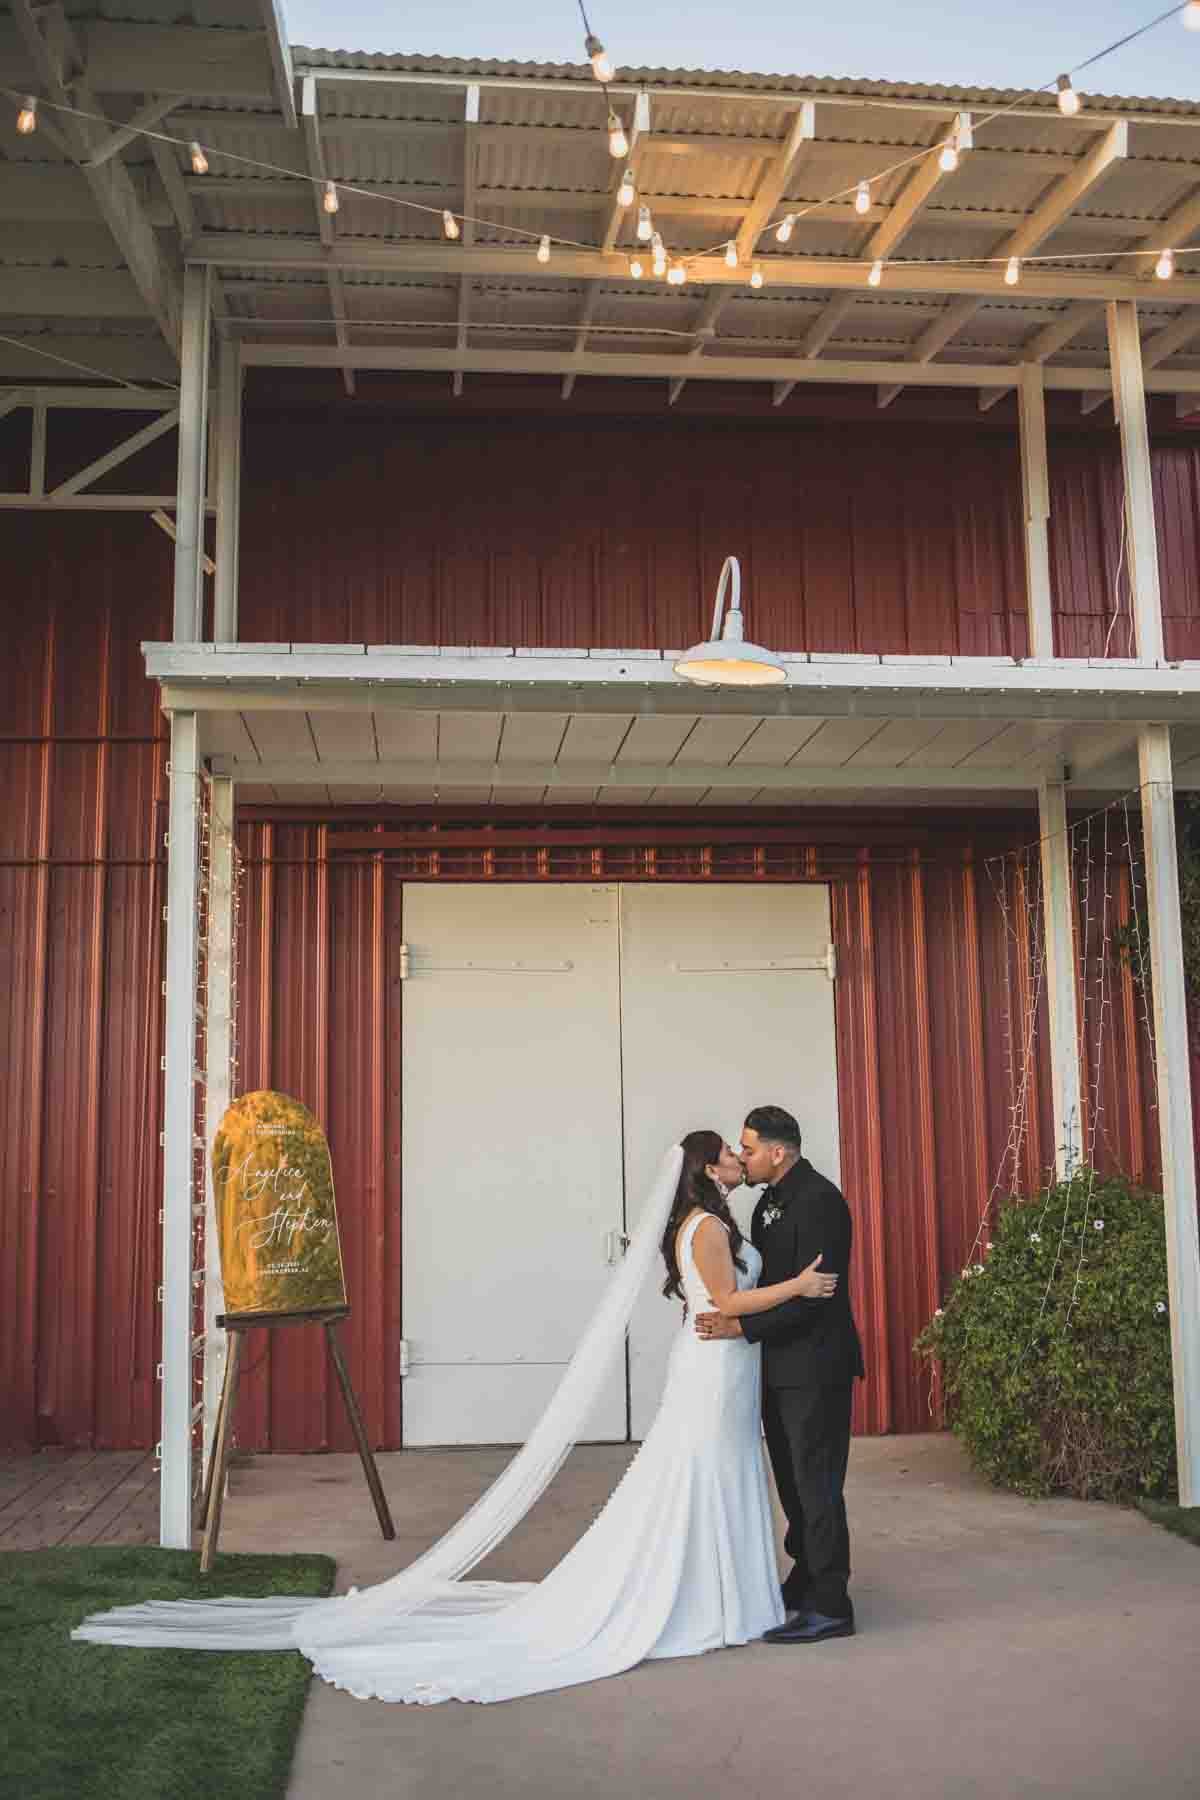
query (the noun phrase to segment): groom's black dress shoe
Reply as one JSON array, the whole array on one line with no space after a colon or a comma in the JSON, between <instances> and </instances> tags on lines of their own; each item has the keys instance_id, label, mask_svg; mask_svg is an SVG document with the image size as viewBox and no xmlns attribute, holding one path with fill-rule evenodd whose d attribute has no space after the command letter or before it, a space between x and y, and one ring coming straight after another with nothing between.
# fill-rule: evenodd
<instances>
[{"instance_id":1,"label":"groom's black dress shoe","mask_svg":"<svg viewBox=\"0 0 1200 1800\"><path fill-rule=\"evenodd\" d=\"M855 1635L855 1624L853 1616L838 1618L814 1611L807 1611L781 1625L768 1630L764 1635L764 1641L775 1643L807 1643Z\"/></svg>"}]
</instances>

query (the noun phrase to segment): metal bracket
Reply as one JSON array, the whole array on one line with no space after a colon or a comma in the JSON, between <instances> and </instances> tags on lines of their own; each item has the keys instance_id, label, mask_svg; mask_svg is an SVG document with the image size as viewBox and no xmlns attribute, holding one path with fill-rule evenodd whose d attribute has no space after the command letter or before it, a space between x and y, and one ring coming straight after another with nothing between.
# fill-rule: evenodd
<instances>
[{"instance_id":1,"label":"metal bracket","mask_svg":"<svg viewBox=\"0 0 1200 1800\"><path fill-rule=\"evenodd\" d=\"M814 971L824 972L832 982L836 979L836 947L831 941L822 956L792 956L763 960L731 960L704 964L673 962L669 965L673 971L681 973L734 974L765 972L788 973Z\"/></svg>"}]
</instances>

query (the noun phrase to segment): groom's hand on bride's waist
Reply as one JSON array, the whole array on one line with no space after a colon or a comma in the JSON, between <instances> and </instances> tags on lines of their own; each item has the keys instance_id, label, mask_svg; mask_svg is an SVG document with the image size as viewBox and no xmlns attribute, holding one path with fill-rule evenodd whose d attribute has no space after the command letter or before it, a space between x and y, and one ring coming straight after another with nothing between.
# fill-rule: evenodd
<instances>
[{"instance_id":1,"label":"groom's hand on bride's waist","mask_svg":"<svg viewBox=\"0 0 1200 1800\"><path fill-rule=\"evenodd\" d=\"M736 1318L728 1318L716 1311L698 1314L695 1323L696 1332L701 1337L707 1339L729 1339L743 1336L740 1320Z\"/></svg>"}]
</instances>

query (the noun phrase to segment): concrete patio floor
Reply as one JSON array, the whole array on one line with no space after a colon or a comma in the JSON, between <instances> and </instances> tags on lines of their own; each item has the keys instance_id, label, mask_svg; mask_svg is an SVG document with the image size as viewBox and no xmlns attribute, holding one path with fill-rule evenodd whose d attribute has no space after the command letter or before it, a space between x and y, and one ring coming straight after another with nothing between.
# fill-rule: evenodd
<instances>
[{"instance_id":1,"label":"concrete patio floor","mask_svg":"<svg viewBox=\"0 0 1200 1800\"><path fill-rule=\"evenodd\" d=\"M854 1441L849 1482L859 1637L815 1647L752 1646L683 1661L653 1663L591 1686L486 1708L453 1704L427 1709L361 1702L314 1681L288 1792L289 1800L328 1800L344 1794L400 1800L583 1800L616 1794L643 1800L766 1800L785 1793L831 1800L877 1794L896 1800L1012 1800L1012 1796L1089 1796L1093 1800L1195 1800L1200 1791L1200 1551L1128 1511L1064 1501L1033 1503L994 1491L972 1477L954 1440L933 1436ZM354 1457L257 1457L234 1470L221 1548L324 1550L339 1560L338 1588L372 1582L407 1562L459 1515L507 1460L508 1451L416 1451L379 1459L398 1528L395 1544L383 1543ZM550 1568L602 1505L631 1454L626 1447L580 1447L539 1506L477 1573L499 1579L536 1577Z\"/></svg>"}]
</instances>

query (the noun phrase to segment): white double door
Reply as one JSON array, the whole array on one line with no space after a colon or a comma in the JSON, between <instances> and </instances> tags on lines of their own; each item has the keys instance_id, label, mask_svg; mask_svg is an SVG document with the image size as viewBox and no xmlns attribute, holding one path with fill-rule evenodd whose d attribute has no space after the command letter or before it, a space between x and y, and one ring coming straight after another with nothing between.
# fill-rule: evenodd
<instances>
[{"instance_id":1,"label":"white double door","mask_svg":"<svg viewBox=\"0 0 1200 1800\"><path fill-rule=\"evenodd\" d=\"M403 895L408 970L402 1003L404 1443L412 1445L522 1442L549 1398L639 1211L664 1152L690 1130L711 1126L734 1142L750 1106L769 1102L786 1106L800 1118L807 1156L838 1179L837 1095L828 889L819 885L407 885ZM661 1297L658 1280L638 1303L625 1362L615 1368L584 1435L593 1440L640 1439L653 1417L680 1308ZM734 1211L746 1226L754 1195L734 1197Z\"/></svg>"}]
</instances>

